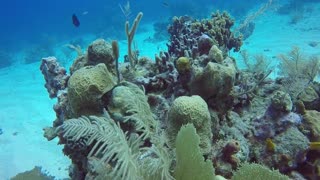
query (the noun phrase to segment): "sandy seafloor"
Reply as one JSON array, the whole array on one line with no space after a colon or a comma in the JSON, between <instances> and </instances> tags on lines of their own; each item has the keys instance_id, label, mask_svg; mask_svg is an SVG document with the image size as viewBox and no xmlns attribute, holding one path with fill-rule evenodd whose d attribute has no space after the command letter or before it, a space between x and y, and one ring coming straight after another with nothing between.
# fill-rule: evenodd
<instances>
[{"instance_id":1,"label":"sandy seafloor","mask_svg":"<svg viewBox=\"0 0 320 180\"><path fill-rule=\"evenodd\" d=\"M49 142L44 138L42 128L46 126L51 126L52 122L55 118L55 114L52 107L56 100L50 100L47 92L44 86L44 79L39 69L41 57L39 57L39 62L26 65L22 63L18 63L8 68L0 69L0 80L1 84L0 89L0 128L4 131L0 138L0 180L4 179L8 179L18 173L31 169L35 166L41 166L45 171L59 179L68 177L68 168L70 161L62 152L62 146L57 146L57 139ZM320 7L318 4L312 13L305 13L304 18L297 25L289 25L290 17L269 13L261 16L255 20L256 24L256 28L252 36L245 41L241 49L246 49L251 54L262 53L269 57L275 65L278 61L274 57L281 53L287 53L293 45L301 48L303 53L309 55L320 55L320 44L316 47L312 47L307 44L311 41L320 42L320 25L318 21L320 18ZM166 50L165 42L160 42L157 44L143 42L143 40L152 35L152 25L144 27L151 29L147 33L139 34L139 28L135 38L139 47L141 56L148 56L154 59L154 54L159 52L159 50ZM126 41L120 42L121 56L125 55L126 47ZM16 60L20 58L22 52L17 52ZM238 59L240 69L244 67L242 63ZM239 59L237 54L231 53L232 56ZM70 59L68 66L74 59ZM276 73L271 75L275 77Z\"/></svg>"}]
</instances>

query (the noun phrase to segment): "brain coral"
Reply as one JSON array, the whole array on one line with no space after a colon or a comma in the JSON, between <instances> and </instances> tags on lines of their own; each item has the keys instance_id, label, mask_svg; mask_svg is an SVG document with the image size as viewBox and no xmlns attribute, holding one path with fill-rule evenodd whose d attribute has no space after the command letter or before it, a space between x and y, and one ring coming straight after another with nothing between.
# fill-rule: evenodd
<instances>
[{"instance_id":1,"label":"brain coral","mask_svg":"<svg viewBox=\"0 0 320 180\"><path fill-rule=\"evenodd\" d=\"M168 116L168 133L170 144L174 146L175 139L177 134L181 127L181 126L186 124L191 123L196 127L197 133L200 137L200 146L203 153L209 153L211 148L211 140L212 136L211 127L211 120L210 115L207 104L201 97L196 95L191 97L185 96L178 97L173 103L169 111Z\"/></svg>"},{"instance_id":2,"label":"brain coral","mask_svg":"<svg viewBox=\"0 0 320 180\"><path fill-rule=\"evenodd\" d=\"M101 104L100 99L104 94L112 89L116 84L113 76L109 72L105 64L101 63L95 66L87 66L80 69L74 72L74 73L70 78L68 84L68 98L71 109L75 117L79 117L81 115L96 114L102 112L103 109Z\"/></svg>"}]
</instances>

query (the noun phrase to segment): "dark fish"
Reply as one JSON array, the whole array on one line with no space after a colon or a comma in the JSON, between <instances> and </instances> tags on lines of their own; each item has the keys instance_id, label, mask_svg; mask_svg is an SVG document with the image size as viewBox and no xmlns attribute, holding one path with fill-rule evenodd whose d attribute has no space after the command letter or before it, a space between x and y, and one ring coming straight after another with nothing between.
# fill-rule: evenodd
<instances>
[{"instance_id":1,"label":"dark fish","mask_svg":"<svg viewBox=\"0 0 320 180\"><path fill-rule=\"evenodd\" d=\"M72 22L75 27L79 27L80 26L80 22L75 14L73 14L72 17Z\"/></svg>"},{"instance_id":2,"label":"dark fish","mask_svg":"<svg viewBox=\"0 0 320 180\"><path fill-rule=\"evenodd\" d=\"M169 4L166 2L162 2L162 5L166 7L169 7Z\"/></svg>"}]
</instances>

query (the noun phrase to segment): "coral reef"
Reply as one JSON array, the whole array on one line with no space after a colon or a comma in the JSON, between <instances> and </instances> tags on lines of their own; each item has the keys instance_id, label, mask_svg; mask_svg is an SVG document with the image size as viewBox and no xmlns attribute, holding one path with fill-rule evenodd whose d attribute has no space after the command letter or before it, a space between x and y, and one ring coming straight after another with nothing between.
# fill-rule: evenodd
<instances>
[{"instance_id":1,"label":"coral reef","mask_svg":"<svg viewBox=\"0 0 320 180\"><path fill-rule=\"evenodd\" d=\"M41 71L44 76L46 82L45 86L49 94L50 99L51 98L53 98L57 97L59 91L66 89L69 77L66 73L66 69L60 66L56 58L54 57L48 57L42 59L42 64L41 62L40 69Z\"/></svg>"},{"instance_id":2,"label":"coral reef","mask_svg":"<svg viewBox=\"0 0 320 180\"><path fill-rule=\"evenodd\" d=\"M227 162L233 165L233 166L237 166L237 165L240 161L241 160L237 159L238 158L233 155L237 153L240 151L240 143L238 141L232 140L226 144L222 151L223 155L223 159Z\"/></svg>"},{"instance_id":3,"label":"coral reef","mask_svg":"<svg viewBox=\"0 0 320 180\"><path fill-rule=\"evenodd\" d=\"M136 53L135 55L133 50L132 52L132 42L137 28L140 22L143 15L143 13L141 12L139 12L133 23L133 24L130 30L129 29L129 23L130 22L126 21L125 26L125 31L127 36L128 44L128 57L130 64L131 68L134 68L136 62L134 61L138 60L136 58Z\"/></svg>"},{"instance_id":4,"label":"coral reef","mask_svg":"<svg viewBox=\"0 0 320 180\"><path fill-rule=\"evenodd\" d=\"M82 115L94 113L102 113L103 107L101 102L99 101L103 95L112 89L116 85L114 78L108 70L105 64L102 63L95 66L87 66L80 69L73 73L69 80L68 85L68 98L72 112L74 115L74 117L78 117Z\"/></svg>"},{"instance_id":5,"label":"coral reef","mask_svg":"<svg viewBox=\"0 0 320 180\"><path fill-rule=\"evenodd\" d=\"M211 129L211 121L210 114L208 110L208 107L205 101L199 96L193 96L189 97L185 96L182 96L175 99L168 113L168 117L167 121L168 125L168 130L167 128L169 138L171 142L171 145L173 145L176 136L182 125L190 123L194 125L197 130L197 133L200 137L200 145L202 153L206 154L211 151L211 140L212 136Z\"/></svg>"},{"instance_id":6,"label":"coral reef","mask_svg":"<svg viewBox=\"0 0 320 180\"><path fill-rule=\"evenodd\" d=\"M179 57L176 62L176 66L177 70L180 74L184 74L185 73L190 72L191 68L191 64L189 58L187 57Z\"/></svg>"},{"instance_id":7,"label":"coral reef","mask_svg":"<svg viewBox=\"0 0 320 180\"><path fill-rule=\"evenodd\" d=\"M302 117L304 122L301 126L301 129L302 127L304 133L309 137L310 141L312 141L316 142L320 141L320 112L315 110L306 110L304 105L302 101L299 101L297 104L297 111L302 114Z\"/></svg>"},{"instance_id":8,"label":"coral reef","mask_svg":"<svg viewBox=\"0 0 320 180\"><path fill-rule=\"evenodd\" d=\"M273 80L268 78L271 72L268 59L261 55L251 58L245 52L241 55L248 68L244 70L237 69L235 58L229 56L228 52L232 49L239 51L242 42L240 37L235 37L230 29L234 22L227 13L215 13L208 19L198 20L185 16L179 18L175 17L168 29L170 36L167 52L160 52L153 58L135 56L133 62L118 63L119 53L119 45L115 40L111 44L101 39L93 42L85 53L77 57L70 69L70 78L54 60L51 65L43 64L45 78L53 90L47 91L58 100L54 108L56 116L53 126L44 128L44 135L49 140L59 137L59 143L64 146L63 152L73 161L69 176L74 179L208 179L233 179L268 178L272 179L318 178L320 129L319 123L320 84L313 81L318 72L319 64L316 57L312 57L309 62L296 48L287 55L280 55L282 77ZM302 72L308 68L307 74ZM132 59L130 54L127 60ZM261 164L248 164L253 162Z\"/></svg>"},{"instance_id":9,"label":"coral reef","mask_svg":"<svg viewBox=\"0 0 320 180\"><path fill-rule=\"evenodd\" d=\"M176 143L177 165L174 171L174 176L176 180L191 180L198 179L209 180L214 179L214 169L210 161L206 160L205 162L199 147L200 139L196 132L196 128L191 124L187 124L182 126L177 135Z\"/></svg>"},{"instance_id":10,"label":"coral reef","mask_svg":"<svg viewBox=\"0 0 320 180\"><path fill-rule=\"evenodd\" d=\"M232 178L232 180L244 180L253 178L253 177L258 180L271 179L283 180L287 180L289 179L288 177L281 174L277 171L268 169L268 168L259 164L251 164L245 163L237 170Z\"/></svg>"},{"instance_id":11,"label":"coral reef","mask_svg":"<svg viewBox=\"0 0 320 180\"><path fill-rule=\"evenodd\" d=\"M93 42L93 43L89 45L87 52L88 52L88 60L87 65L96 65L100 63L104 63L108 69L108 71L114 73L112 74L116 74L115 71L115 63L113 55L113 52L111 44L110 44L103 39L98 39Z\"/></svg>"},{"instance_id":12,"label":"coral reef","mask_svg":"<svg viewBox=\"0 0 320 180\"><path fill-rule=\"evenodd\" d=\"M136 85L128 82L122 82L116 87L112 90L110 100L107 107L110 113L111 117L117 121L122 122L131 122L135 125L135 130L139 132L143 131L145 134L143 135L144 139L146 137L150 138L151 134L154 132L157 125L152 113L149 105L147 101L147 97L145 96L143 91Z\"/></svg>"},{"instance_id":13,"label":"coral reef","mask_svg":"<svg viewBox=\"0 0 320 180\"><path fill-rule=\"evenodd\" d=\"M292 110L293 104L289 95L289 94L286 93L281 91L276 91L273 96L271 100L271 106L276 110L284 112L290 112Z\"/></svg>"},{"instance_id":14,"label":"coral reef","mask_svg":"<svg viewBox=\"0 0 320 180\"><path fill-rule=\"evenodd\" d=\"M291 51L287 55L281 54L278 57L281 61L279 69L281 74L283 77L283 86L285 91L289 93L294 102L296 101L298 95L314 81L315 77L319 74L320 70L320 64L319 57L314 56L308 57L303 54L298 47L293 47Z\"/></svg>"},{"instance_id":15,"label":"coral reef","mask_svg":"<svg viewBox=\"0 0 320 180\"><path fill-rule=\"evenodd\" d=\"M220 63L224 60L222 51L215 45L211 46L211 47L209 51L208 57L210 61L214 61L215 62Z\"/></svg>"},{"instance_id":16,"label":"coral reef","mask_svg":"<svg viewBox=\"0 0 320 180\"><path fill-rule=\"evenodd\" d=\"M108 71L113 74L111 75L116 75L117 73L117 62L119 57L115 56L118 55L115 53L116 51L117 46L113 46L111 42L111 44L103 39L98 39L94 41L88 46L88 47L86 52L83 54L78 56L70 68L70 73L72 74L77 70L83 67L88 66L92 66L96 65L100 63L104 63L108 69Z\"/></svg>"},{"instance_id":17,"label":"coral reef","mask_svg":"<svg viewBox=\"0 0 320 180\"><path fill-rule=\"evenodd\" d=\"M168 31L170 35L170 42L168 45L168 51L171 56L179 57L184 56L195 57L197 53L203 54L207 54L213 44L217 45L223 52L224 56L229 50L234 49L234 51L239 51L242 44L241 37L237 37L231 32L231 28L234 24L234 20L225 12L222 13L218 12L212 14L211 19L207 19L197 20L187 16L175 17L173 19L173 24L168 26Z\"/></svg>"},{"instance_id":18,"label":"coral reef","mask_svg":"<svg viewBox=\"0 0 320 180\"><path fill-rule=\"evenodd\" d=\"M211 97L222 98L220 97L226 96L230 93L234 84L236 71L235 67L222 65L220 64L209 62L205 68L201 71L200 72L195 74L195 77L192 78L190 88L191 94L200 95L202 98L207 99Z\"/></svg>"}]
</instances>

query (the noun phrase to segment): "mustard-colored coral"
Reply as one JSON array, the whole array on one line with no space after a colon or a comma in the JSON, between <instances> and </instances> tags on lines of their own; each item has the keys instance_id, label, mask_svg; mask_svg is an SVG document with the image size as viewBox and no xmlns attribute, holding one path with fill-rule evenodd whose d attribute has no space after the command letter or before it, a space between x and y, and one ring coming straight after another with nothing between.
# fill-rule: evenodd
<instances>
[{"instance_id":1,"label":"mustard-colored coral","mask_svg":"<svg viewBox=\"0 0 320 180\"><path fill-rule=\"evenodd\" d=\"M303 114L303 121L304 119L303 128L308 131L309 131L309 139L312 141L320 141L320 112L319 112L315 110L305 110L305 114Z\"/></svg>"},{"instance_id":2,"label":"mustard-colored coral","mask_svg":"<svg viewBox=\"0 0 320 180\"><path fill-rule=\"evenodd\" d=\"M309 147L310 150L320 150L320 142L310 142Z\"/></svg>"},{"instance_id":3,"label":"mustard-colored coral","mask_svg":"<svg viewBox=\"0 0 320 180\"><path fill-rule=\"evenodd\" d=\"M190 71L191 66L190 59L187 57L181 57L177 59L176 64L177 71L180 73L185 73L189 71Z\"/></svg>"},{"instance_id":4,"label":"mustard-colored coral","mask_svg":"<svg viewBox=\"0 0 320 180\"><path fill-rule=\"evenodd\" d=\"M266 149L270 152L275 152L276 146L276 144L271 140L273 139L267 138L266 141Z\"/></svg>"},{"instance_id":5,"label":"mustard-colored coral","mask_svg":"<svg viewBox=\"0 0 320 180\"><path fill-rule=\"evenodd\" d=\"M192 96L190 97L186 96L182 96L175 99L169 111L168 116L168 133L171 145L175 146L174 145L175 138L182 125L189 124L187 123L192 123L195 127L197 129L197 133L200 137L200 146L202 150L202 153L209 153L211 149L211 140L212 136L211 127L211 119L207 104L200 96Z\"/></svg>"},{"instance_id":6,"label":"mustard-colored coral","mask_svg":"<svg viewBox=\"0 0 320 180\"><path fill-rule=\"evenodd\" d=\"M87 66L80 69L74 72L70 78L68 84L68 99L70 106L72 112L75 117L78 117L82 115L93 115L102 112L103 108L101 104L100 99L104 94L112 89L116 84L113 76L109 72L105 64L101 63L95 66Z\"/></svg>"}]
</instances>

